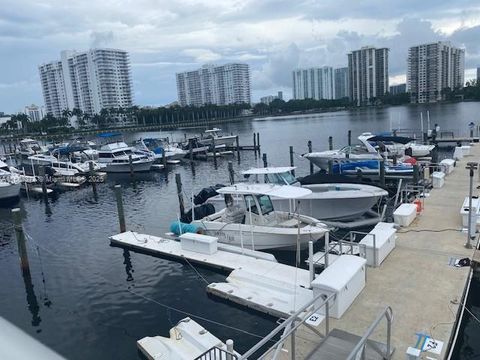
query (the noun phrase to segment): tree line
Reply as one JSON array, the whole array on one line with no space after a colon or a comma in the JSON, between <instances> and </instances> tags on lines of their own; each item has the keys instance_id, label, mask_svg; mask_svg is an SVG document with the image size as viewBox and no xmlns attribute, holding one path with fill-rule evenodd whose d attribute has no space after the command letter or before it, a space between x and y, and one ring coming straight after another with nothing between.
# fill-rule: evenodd
<instances>
[{"instance_id":1,"label":"tree line","mask_svg":"<svg viewBox=\"0 0 480 360\"><path fill-rule=\"evenodd\" d=\"M71 124L73 120L78 128L86 130L91 129L105 129L113 127L122 127L158 125L175 127L183 124L200 123L208 124L208 121L234 118L244 115L274 115L354 108L355 104L347 98L333 100L295 99L287 101L276 99L268 104L258 103L253 106L245 103L226 105L182 106L177 105L165 107L138 107L102 109L98 114L90 114L79 109L65 109L58 118L49 113L41 121L33 121L24 113L12 115L10 120L0 126L0 134L19 133L25 134L56 133L73 131ZM475 79L466 83L466 87L453 89L447 88L441 91L442 98L447 101L470 100L480 101L480 82ZM410 103L410 93L402 93L393 95L387 92L386 94L377 98L371 98L369 102L374 105L401 105Z\"/></svg>"}]
</instances>

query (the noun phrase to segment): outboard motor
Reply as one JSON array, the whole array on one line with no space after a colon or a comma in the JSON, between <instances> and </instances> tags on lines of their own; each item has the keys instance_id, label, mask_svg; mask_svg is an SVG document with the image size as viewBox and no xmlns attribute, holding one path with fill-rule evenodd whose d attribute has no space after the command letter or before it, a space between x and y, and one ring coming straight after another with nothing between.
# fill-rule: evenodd
<instances>
[{"instance_id":1,"label":"outboard motor","mask_svg":"<svg viewBox=\"0 0 480 360\"><path fill-rule=\"evenodd\" d=\"M225 185L219 184L214 185L216 186L207 187L202 189L198 194L194 196L194 203L195 205L199 205L205 203L208 199L217 195L218 195L217 190L223 187L225 187Z\"/></svg>"},{"instance_id":2,"label":"outboard motor","mask_svg":"<svg viewBox=\"0 0 480 360\"><path fill-rule=\"evenodd\" d=\"M194 218L198 220L215 213L215 207L211 204L207 203L199 206L194 207ZM190 210L184 214L180 219L182 223L191 223L192 219L192 210Z\"/></svg>"}]
</instances>

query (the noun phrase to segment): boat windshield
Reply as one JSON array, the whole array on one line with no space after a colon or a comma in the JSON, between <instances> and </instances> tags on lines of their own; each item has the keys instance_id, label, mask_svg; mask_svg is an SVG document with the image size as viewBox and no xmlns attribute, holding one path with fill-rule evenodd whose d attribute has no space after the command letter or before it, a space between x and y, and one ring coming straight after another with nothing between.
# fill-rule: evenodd
<instances>
[{"instance_id":1,"label":"boat windshield","mask_svg":"<svg viewBox=\"0 0 480 360\"><path fill-rule=\"evenodd\" d=\"M368 151L365 146L359 145L355 145L357 146L346 146L340 149L340 152L347 154L367 154L368 152Z\"/></svg>"},{"instance_id":2,"label":"boat windshield","mask_svg":"<svg viewBox=\"0 0 480 360\"><path fill-rule=\"evenodd\" d=\"M265 177L265 182L268 183L276 184L281 185L291 185L297 182L295 178L291 173L287 171L288 172L278 173L266 174Z\"/></svg>"},{"instance_id":3,"label":"boat windshield","mask_svg":"<svg viewBox=\"0 0 480 360\"><path fill-rule=\"evenodd\" d=\"M257 199L261 209L261 213L264 215L265 215L273 211L273 205L271 200L269 196L267 195L257 195Z\"/></svg>"}]
</instances>

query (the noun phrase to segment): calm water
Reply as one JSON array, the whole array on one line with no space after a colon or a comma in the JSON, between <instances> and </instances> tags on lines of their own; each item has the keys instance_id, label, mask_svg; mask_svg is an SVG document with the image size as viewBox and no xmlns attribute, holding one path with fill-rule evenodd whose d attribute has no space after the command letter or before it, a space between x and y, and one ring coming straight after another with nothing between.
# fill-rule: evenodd
<instances>
[{"instance_id":1,"label":"calm water","mask_svg":"<svg viewBox=\"0 0 480 360\"><path fill-rule=\"evenodd\" d=\"M136 176L133 182L128 176L109 176L106 183L99 185L97 196L87 187L76 191L61 193L47 205L39 199L22 198L16 203L0 207L0 295L0 315L12 322L69 359L134 359L138 357L135 341L144 336L167 335L169 329L188 314L222 340L234 338L237 350L243 352L259 340L256 336L268 333L275 325L275 320L207 296L204 282L189 265L110 247L108 237L119 230L112 186L118 182L123 186L127 228L161 236L177 216L178 208L175 183L175 172L181 174L186 194L196 193L203 187L211 184L228 182L227 159L219 159L216 171L212 162L197 161L193 167L187 162L160 172ZM224 131L239 134L241 144L252 144L252 132L260 132L262 151L267 153L269 164L286 165L289 161L288 145L293 145L297 156L307 150L307 140L312 140L314 150L322 150L328 147L328 136L334 136L334 147L346 145L347 131L351 129L353 138L365 131L388 131L392 123L394 127L420 129L420 112L428 109L420 107L392 107L387 108L296 117L257 120L224 126ZM451 129L464 134L468 131L467 123L478 120L480 103L464 103L429 107L431 124L438 123L443 130ZM20 271L15 238L11 228L10 208L19 206L22 210L25 230L32 237L28 244L32 281L24 280ZM236 172L261 163L251 152L242 152L240 165L233 159ZM200 274L209 282L225 280L225 275L200 267ZM297 175L306 175L309 163L296 156ZM185 131L177 131L160 135L181 139ZM128 134L128 139L160 134ZM291 261L294 255L284 252L282 259ZM479 330L478 324L472 324L475 332ZM480 353L477 343L474 353ZM197 132L189 129L188 134Z\"/></svg>"}]
</instances>

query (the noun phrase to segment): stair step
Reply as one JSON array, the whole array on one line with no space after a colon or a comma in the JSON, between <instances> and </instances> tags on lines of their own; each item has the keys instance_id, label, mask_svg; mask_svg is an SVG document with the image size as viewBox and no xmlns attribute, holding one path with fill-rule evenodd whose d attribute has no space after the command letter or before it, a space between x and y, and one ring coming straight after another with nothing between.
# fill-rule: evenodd
<instances>
[{"instance_id":1,"label":"stair step","mask_svg":"<svg viewBox=\"0 0 480 360\"><path fill-rule=\"evenodd\" d=\"M310 353L306 359L317 360L325 359L332 360L345 360L360 340L361 337L345 331L337 329L333 329L320 345ZM371 340L367 340L364 360L384 360L383 356L373 349L379 349L384 355L386 352L386 344ZM390 356L393 352L392 346L390 350Z\"/></svg>"}]
</instances>

